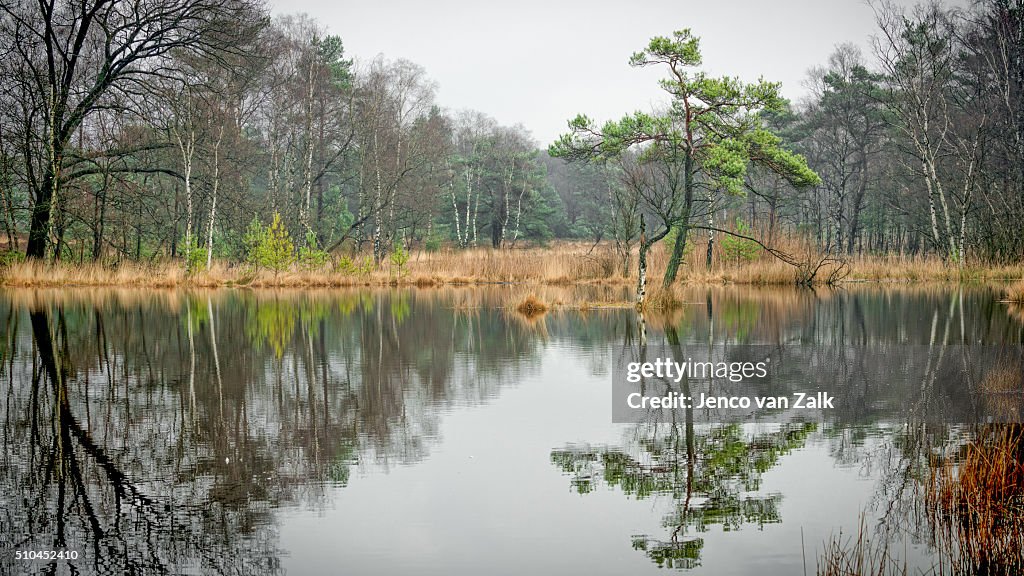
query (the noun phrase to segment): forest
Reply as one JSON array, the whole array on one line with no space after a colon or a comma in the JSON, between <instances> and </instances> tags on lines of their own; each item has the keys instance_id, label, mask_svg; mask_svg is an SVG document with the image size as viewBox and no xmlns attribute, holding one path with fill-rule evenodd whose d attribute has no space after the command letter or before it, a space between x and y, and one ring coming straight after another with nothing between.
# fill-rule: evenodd
<instances>
[{"instance_id":1,"label":"forest","mask_svg":"<svg viewBox=\"0 0 1024 576\"><path fill-rule=\"evenodd\" d=\"M782 98L780 84L704 72L699 30L653 31L649 45L606 66L654 67L662 73L663 105L652 110L628 111L619 119L570 118L558 142L536 142L526 126L502 126L483 111L446 109L436 102L437 86L423 67L404 59L355 59L325 24L304 15L273 16L259 0L9 1L0 6L0 191L3 265L15 269L24 260L114 266L127 262L172 264L192 275L227 261L280 272L301 266L349 275L405 266L411 255L551 247L566 240L580 248L568 258L588 258L597 246L609 256L605 274L645 281L648 251L659 250L663 287L677 282L687 260L708 270L765 259L793 265L798 283L831 282L843 278L856 258L888 257L929 259L943 269L1018 264L1024 249L1024 4L1019 0L981 0L964 9L931 2L910 8L873 2L877 26L868 51L842 43L807 75L808 96L797 103Z\"/></svg>"}]
</instances>

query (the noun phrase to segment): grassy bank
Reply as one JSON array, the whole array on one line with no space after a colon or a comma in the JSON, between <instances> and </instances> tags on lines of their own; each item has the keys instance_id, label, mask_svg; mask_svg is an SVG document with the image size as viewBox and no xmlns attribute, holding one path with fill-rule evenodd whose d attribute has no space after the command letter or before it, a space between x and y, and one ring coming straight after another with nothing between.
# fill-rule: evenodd
<instances>
[{"instance_id":1,"label":"grassy bank","mask_svg":"<svg viewBox=\"0 0 1024 576\"><path fill-rule=\"evenodd\" d=\"M17 262L0 269L0 284L15 287L49 286L206 287L239 286L262 287L327 287L405 285L423 286L522 283L549 285L591 284L630 285L636 281L633 266L624 274L621 261L609 246L572 243L560 243L553 246L502 250L480 248L431 252L416 251L401 268L386 260L377 267L355 271L330 264L316 269L307 269L297 265L283 271L254 270L248 265L217 261L210 269L188 274L179 261L148 263L122 262L118 264ZM1024 263L995 266L973 263L961 269L947 265L934 257L890 257L862 256L847 261L843 282L998 281L1017 281L1007 298L1024 302ZM797 272L793 266L767 256L750 261L717 261L709 272L701 255L690 254L679 271L679 283L692 285L713 284L786 285L795 283ZM658 286L668 258L660 245L650 253L648 277L653 290ZM823 280L832 269L827 266L818 277Z\"/></svg>"}]
</instances>

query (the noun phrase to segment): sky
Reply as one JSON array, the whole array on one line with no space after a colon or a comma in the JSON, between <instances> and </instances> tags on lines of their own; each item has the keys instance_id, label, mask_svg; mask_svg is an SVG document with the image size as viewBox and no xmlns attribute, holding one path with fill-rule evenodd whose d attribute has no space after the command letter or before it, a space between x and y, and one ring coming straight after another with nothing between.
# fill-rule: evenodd
<instances>
[{"instance_id":1,"label":"sky","mask_svg":"<svg viewBox=\"0 0 1024 576\"><path fill-rule=\"evenodd\" d=\"M807 70L824 64L837 44L852 41L870 56L870 36L875 32L873 9L863 0L638 0L632 1L524 0L496 2L487 0L270 0L273 14L307 13L343 41L347 55L365 64L379 54L391 59L404 58L421 65L437 84L437 103L447 110L476 109L506 125L523 124L542 147L565 131L567 121L581 112L600 122L639 110L647 111L668 100L656 82L665 73L655 68L639 69L628 66L629 55L643 48L652 36L669 35L675 30L688 27L700 38L706 72L737 77L746 81L764 79L782 83L782 95L797 102L807 95Z\"/></svg>"}]
</instances>

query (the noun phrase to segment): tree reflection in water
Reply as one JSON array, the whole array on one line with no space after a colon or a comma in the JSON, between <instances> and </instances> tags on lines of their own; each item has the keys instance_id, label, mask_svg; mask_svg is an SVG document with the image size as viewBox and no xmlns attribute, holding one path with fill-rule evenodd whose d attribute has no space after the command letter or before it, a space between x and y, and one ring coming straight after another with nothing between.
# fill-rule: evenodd
<instances>
[{"instance_id":1,"label":"tree reflection in water","mask_svg":"<svg viewBox=\"0 0 1024 576\"><path fill-rule=\"evenodd\" d=\"M991 414L990 399L1020 392L1020 348L1006 345L1021 342L1024 331L988 298L974 293L916 290L914 298L896 297L878 289L852 294L765 291L746 298L741 290L691 295L697 305L639 323L662 331L651 338L626 338L618 352L626 361L647 362L649 344L661 338L673 358L685 358L698 349L709 351L723 345L770 344L786 357L787 383L813 382L838 396L838 407L820 436L840 464L865 466L879 471L873 511L879 534L885 541L921 540L936 548L935 522L923 518L924 485L936 455L966 441L961 427L925 421L929 410L967 401L967 391L993 392L984 384L1002 369L997 358L1010 359L1013 386L997 386L996 396L985 396L974 414ZM650 423L636 425L622 446L581 447L572 445L550 452L551 461L570 477L572 489L584 495L603 485L637 500L668 495L672 503L663 520L666 534L634 536L631 544L660 567L690 569L700 565L705 542L701 535L716 526L725 532L779 522L781 494L760 492L761 477L791 451L801 448L819 427L810 421L756 427L733 424L694 424L694 409L649 413ZM690 397L690 385L685 377L677 390L654 378L644 381L652 397L674 391ZM963 357L966 344L990 345L987 355ZM1002 399L999 408L1012 418L1021 411L1021 404ZM881 439L870 452L862 448L870 438ZM910 420L889 421L897 413ZM920 532L932 529L930 538Z\"/></svg>"},{"instance_id":2,"label":"tree reflection in water","mask_svg":"<svg viewBox=\"0 0 1024 576\"><path fill-rule=\"evenodd\" d=\"M699 565L704 540L698 535L717 525L726 531L737 530L747 524L759 527L781 521L778 510L781 494L759 494L762 475L778 463L781 457L802 446L810 433L817 429L814 423L780 425L777 430L749 433L740 425L718 425L696 430L691 426L673 425L656 428L638 425L634 431L636 440L627 447L609 447L593 448L569 447L551 452L552 462L570 475L573 488L580 493L589 493L603 484L633 498L640 499L668 495L672 500L671 510L662 521L669 532L662 539L643 534L633 538L633 548L642 551L660 566L672 568L692 568Z\"/></svg>"},{"instance_id":3,"label":"tree reflection in water","mask_svg":"<svg viewBox=\"0 0 1024 576\"><path fill-rule=\"evenodd\" d=\"M439 440L440 421L450 409L484 403L539 369L542 349L560 345L594 374L607 374L609 350L624 342L629 350L636 346L633 311L555 312L532 322L521 321L506 306L522 298L513 289L310 293L223 291L214 292L0 291L0 443L0 532L18 549L72 548L83 553L74 570L89 573L282 573L278 508L301 505L316 510L329 505L333 490L346 485L355 469L401 466L422 461ZM661 565L692 566L699 561L703 535L716 527L730 530L779 522L780 495L760 491L761 476L806 440L814 425L794 424L760 429L696 425L689 414L675 422L638 425L623 447L568 447L549 455L583 493L602 483L637 499L670 494L673 505L665 517L666 534L636 536L632 544ZM701 303L649 321L653 339L698 346L709 342L920 343L1021 341L1022 328L984 291L965 296L940 291L823 293L697 289L686 299ZM863 427L825 430L838 461L862 460ZM545 302L603 299L544 287L535 291ZM910 468L900 466L882 479L905 479ZM65 572L67 564L41 566L47 573ZM871 425L871 412L849 414Z\"/></svg>"},{"instance_id":4,"label":"tree reflection in water","mask_svg":"<svg viewBox=\"0 0 1024 576\"><path fill-rule=\"evenodd\" d=\"M339 295L219 293L86 293L82 298L44 292L11 294L2 311L3 441L0 486L4 493L0 529L16 549L71 549L83 555L71 570L105 574L198 572L272 575L282 571L275 522L276 508L292 505L325 506L331 486L345 486L353 466L386 467L420 461L435 441L444 407L488 401L529 367L540 345L534 334L496 307L463 310L405 292ZM69 565L53 563L46 570L63 572Z\"/></svg>"}]
</instances>

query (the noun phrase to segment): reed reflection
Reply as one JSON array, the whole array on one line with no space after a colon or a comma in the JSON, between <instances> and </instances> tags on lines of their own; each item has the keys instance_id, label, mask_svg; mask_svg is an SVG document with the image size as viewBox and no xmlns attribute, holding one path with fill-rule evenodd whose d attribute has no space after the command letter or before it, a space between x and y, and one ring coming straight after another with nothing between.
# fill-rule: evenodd
<instances>
[{"instance_id":1,"label":"reed reflection","mask_svg":"<svg viewBox=\"0 0 1024 576\"><path fill-rule=\"evenodd\" d=\"M423 461L443 441L441 424L448 413L494 402L529 376L553 382L566 376L546 368L544 350L554 349L592 374L609 374L612 355L640 349L633 309L601 310L592 303L620 298L612 290L506 287L489 289L301 292L23 291L0 292L0 398L3 451L0 474L3 502L0 530L16 547L67 548L84 552L74 569L88 573L281 573L284 550L278 536L282 509L322 510L363 471L367 475ZM893 433L872 411L848 415L850 424L823 429L805 421L764 428L698 425L691 414L670 422L637 424L618 445L569 445L537 456L551 459L580 493L610 488L637 499L670 494L662 532L638 535L627 543L661 565L696 566L711 531L753 528L785 521L778 507L786 492L761 492L761 478L812 439L825 440L840 464L866 461L870 439L882 437L906 457L883 478L887 487L916 474L942 449L980 443L972 433L925 425L930 450L911 449L921 427L903 422L907 434ZM1021 342L1022 325L986 291L884 290L811 291L692 288L681 308L647 315L649 345L700 347L762 342L791 348L800 343L950 346L955 344ZM553 307L542 317L524 320L513 309L529 290ZM979 386L1014 388L1011 380L979 377ZM68 566L54 564L44 569L60 573Z\"/></svg>"}]
</instances>

